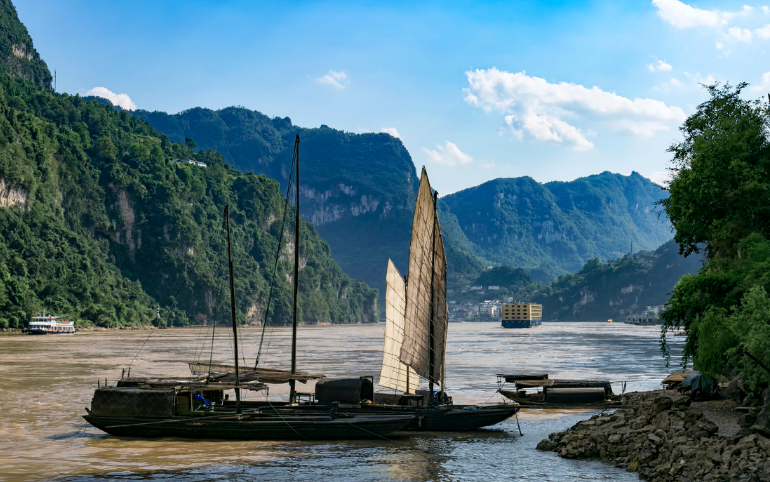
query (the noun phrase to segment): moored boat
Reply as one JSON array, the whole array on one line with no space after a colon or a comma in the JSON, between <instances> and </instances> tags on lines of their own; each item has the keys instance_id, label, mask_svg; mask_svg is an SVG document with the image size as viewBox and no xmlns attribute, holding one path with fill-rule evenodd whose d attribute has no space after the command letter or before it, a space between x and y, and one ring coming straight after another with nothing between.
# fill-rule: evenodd
<instances>
[{"instance_id":1,"label":"moored boat","mask_svg":"<svg viewBox=\"0 0 770 482\"><path fill-rule=\"evenodd\" d=\"M549 379L548 374L498 374L498 392L507 398L517 402L524 406L531 406L544 408L614 406L620 403L621 397L613 393L611 382L604 380ZM506 383L513 383L512 389L506 389Z\"/></svg>"},{"instance_id":2,"label":"moored boat","mask_svg":"<svg viewBox=\"0 0 770 482\"><path fill-rule=\"evenodd\" d=\"M394 391L373 394L372 403L362 405L362 410L373 412L414 413L418 418L407 427L411 430L438 431L461 431L474 430L499 423L516 414L520 408L514 403L487 405L454 405L446 390L446 366L445 357L448 326L448 312L446 294L447 267L444 246L436 206L438 194L431 189L426 170L423 166L415 207L409 255L408 277L402 277L393 263L389 259L386 277L386 320L382 367L378 385ZM420 379L428 381L428 390L418 390Z\"/></svg>"},{"instance_id":3,"label":"moored boat","mask_svg":"<svg viewBox=\"0 0 770 482\"><path fill-rule=\"evenodd\" d=\"M224 215L226 219L234 365L190 364L194 376L189 378L130 378L119 381L117 386L98 388L84 418L94 426L112 435L149 438L160 437L181 437L262 440L302 440L382 438L391 433L402 429L416 418L413 413L339 413L336 406L325 412L298 410L298 395L295 389L296 381L304 382L322 376L297 372L296 367L296 340L299 268L299 195L297 193L294 277L294 308L292 341L291 370L281 370L258 368L242 370L239 364L238 326L236 321L235 292L230 231L229 205L224 207ZM266 383L290 383L289 403L278 404L290 408L290 412L278 412L271 402L248 402L241 399L241 390L260 391L267 389ZM299 135L295 142L294 158L296 162L297 184L299 179ZM234 404L224 392L233 390L235 397Z\"/></svg>"},{"instance_id":4,"label":"moored boat","mask_svg":"<svg viewBox=\"0 0 770 482\"><path fill-rule=\"evenodd\" d=\"M74 334L75 332L74 321L67 322L66 317L42 314L32 317L27 328L22 329L24 333L36 335L55 334Z\"/></svg>"}]
</instances>

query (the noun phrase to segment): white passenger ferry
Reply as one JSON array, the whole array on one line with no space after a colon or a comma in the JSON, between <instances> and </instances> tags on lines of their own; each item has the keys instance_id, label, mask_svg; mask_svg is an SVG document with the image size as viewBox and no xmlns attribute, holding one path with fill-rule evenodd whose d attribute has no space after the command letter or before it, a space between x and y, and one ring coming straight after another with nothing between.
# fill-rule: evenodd
<instances>
[{"instance_id":1,"label":"white passenger ferry","mask_svg":"<svg viewBox=\"0 0 770 482\"><path fill-rule=\"evenodd\" d=\"M75 334L74 322L69 322L63 317L43 314L33 317L30 322L28 328L24 331L28 334Z\"/></svg>"}]
</instances>

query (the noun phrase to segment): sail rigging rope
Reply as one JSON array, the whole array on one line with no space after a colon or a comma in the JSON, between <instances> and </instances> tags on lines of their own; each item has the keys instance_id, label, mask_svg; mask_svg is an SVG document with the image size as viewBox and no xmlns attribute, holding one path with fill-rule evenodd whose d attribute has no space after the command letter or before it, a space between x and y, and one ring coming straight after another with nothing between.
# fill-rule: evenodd
<instances>
[{"instance_id":1,"label":"sail rigging rope","mask_svg":"<svg viewBox=\"0 0 770 482\"><path fill-rule=\"evenodd\" d=\"M144 347L156 330L158 326L153 326L153 328L148 336L132 360L127 366L127 368L132 366L133 363L137 358L142 351ZM185 271L182 283L172 297L169 297L169 301L167 302L165 307L169 307L171 299L175 299L176 297L183 287L187 284L188 278L186 275L187 273L187 266L185 262Z\"/></svg>"},{"instance_id":2,"label":"sail rigging rope","mask_svg":"<svg viewBox=\"0 0 770 482\"><path fill-rule=\"evenodd\" d=\"M262 352L266 328L268 324L270 307L275 283L278 264L280 257L281 249L286 222L290 200L291 189L296 160L296 150L293 150L292 159L287 188L284 204L284 209L282 223L280 231L274 266L265 313L257 356L256 356L254 368L258 367L259 362ZM268 350L270 345L270 339L268 342Z\"/></svg>"}]
</instances>

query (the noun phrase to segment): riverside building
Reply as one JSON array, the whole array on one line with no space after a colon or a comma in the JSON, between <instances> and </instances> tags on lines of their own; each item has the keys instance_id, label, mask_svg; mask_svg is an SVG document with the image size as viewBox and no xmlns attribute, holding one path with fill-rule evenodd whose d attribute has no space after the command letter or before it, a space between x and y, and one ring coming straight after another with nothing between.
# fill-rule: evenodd
<instances>
[{"instance_id":1,"label":"riverside building","mask_svg":"<svg viewBox=\"0 0 770 482\"><path fill-rule=\"evenodd\" d=\"M503 303L501 309L502 327L506 328L528 328L540 326L542 318L542 305L538 304L515 302L513 303Z\"/></svg>"}]
</instances>

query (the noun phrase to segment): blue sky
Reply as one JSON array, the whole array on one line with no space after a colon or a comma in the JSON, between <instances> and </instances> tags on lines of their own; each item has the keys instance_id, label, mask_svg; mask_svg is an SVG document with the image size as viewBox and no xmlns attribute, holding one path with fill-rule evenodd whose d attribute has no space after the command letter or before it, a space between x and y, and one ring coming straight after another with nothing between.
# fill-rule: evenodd
<instances>
[{"instance_id":1,"label":"blue sky","mask_svg":"<svg viewBox=\"0 0 770 482\"><path fill-rule=\"evenodd\" d=\"M770 9L765 5L706 1L691 5L678 0L567 2L455 2L449 3L379 2L295 2L291 4L247 1L166 1L16 0L16 8L49 68L58 72L58 91L85 94L93 89L101 95L126 94L118 99L126 106L175 113L198 105L215 109L237 104L274 116L289 116L296 125L313 128L322 124L352 132L390 132L400 136L418 168L426 164L434 187L443 195L499 177L530 176L539 181L566 180L606 171L628 174L634 170L657 181L663 181L670 156L665 149L679 138L678 126L707 96L698 83L714 81L749 82L748 99L770 93L770 69L765 52L770 46Z\"/></svg>"}]
</instances>

